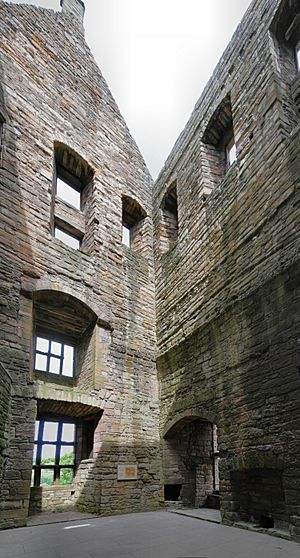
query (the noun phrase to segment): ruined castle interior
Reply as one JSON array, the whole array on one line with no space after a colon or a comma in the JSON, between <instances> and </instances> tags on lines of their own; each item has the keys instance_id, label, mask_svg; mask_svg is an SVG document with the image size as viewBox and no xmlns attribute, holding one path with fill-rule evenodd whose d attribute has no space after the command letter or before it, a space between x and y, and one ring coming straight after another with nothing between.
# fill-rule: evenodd
<instances>
[{"instance_id":1,"label":"ruined castle interior","mask_svg":"<svg viewBox=\"0 0 300 558\"><path fill-rule=\"evenodd\" d=\"M225 525L242 521L288 531L292 537L300 538L300 320L299 233L300 119L300 0L253 0L154 184L133 138L84 39L84 3L80 0L61 0L61 11L0 1L1 52L0 77L1 254L0 265L1 344L0 357L0 528L25 526L29 515L42 512L77 509L103 515L181 507L219 507Z\"/></svg>"}]
</instances>

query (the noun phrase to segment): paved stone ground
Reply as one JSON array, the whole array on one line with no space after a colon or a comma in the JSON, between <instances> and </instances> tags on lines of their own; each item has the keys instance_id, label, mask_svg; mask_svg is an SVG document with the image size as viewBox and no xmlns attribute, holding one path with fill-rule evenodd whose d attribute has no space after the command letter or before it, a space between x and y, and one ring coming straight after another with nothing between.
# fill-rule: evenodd
<instances>
[{"instance_id":1,"label":"paved stone ground","mask_svg":"<svg viewBox=\"0 0 300 558\"><path fill-rule=\"evenodd\" d=\"M153 512L67 522L0 532L0 558L255 558L299 558L300 544L231 527L164 512Z\"/></svg>"}]
</instances>

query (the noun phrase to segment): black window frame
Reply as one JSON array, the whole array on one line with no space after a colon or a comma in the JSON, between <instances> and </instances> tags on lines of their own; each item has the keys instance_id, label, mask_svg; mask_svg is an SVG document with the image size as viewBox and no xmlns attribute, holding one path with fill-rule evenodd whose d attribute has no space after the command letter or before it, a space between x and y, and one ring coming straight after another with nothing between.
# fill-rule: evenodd
<instances>
[{"instance_id":1,"label":"black window frame","mask_svg":"<svg viewBox=\"0 0 300 558\"><path fill-rule=\"evenodd\" d=\"M33 486L37 487L41 486L41 470L53 470L53 482L50 486L59 484L60 478L60 471L63 469L72 469L74 479L76 462L76 422L72 420L56 418L37 418L35 422L39 422L38 434L36 439L34 439L34 444L37 448L35 462L32 467L33 473ZM56 445L54 464L42 464L41 462L42 450L44 445ZM43 439L44 431L44 427L46 422L58 423L56 441L47 441ZM73 449L74 460L72 464L61 465L60 462L61 447L72 447ZM66 442L62 441L63 424L74 424L74 437L72 442Z\"/></svg>"}]
</instances>

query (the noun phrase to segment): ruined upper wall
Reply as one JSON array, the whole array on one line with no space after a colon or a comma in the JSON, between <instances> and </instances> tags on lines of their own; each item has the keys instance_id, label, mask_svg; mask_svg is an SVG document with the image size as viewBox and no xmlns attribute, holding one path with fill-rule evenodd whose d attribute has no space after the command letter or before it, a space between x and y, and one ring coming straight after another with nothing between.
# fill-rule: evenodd
<instances>
[{"instance_id":1,"label":"ruined upper wall","mask_svg":"<svg viewBox=\"0 0 300 558\"><path fill-rule=\"evenodd\" d=\"M282 3L278 0L257 0L251 4L199 100L187 125L175 145L155 185L154 194L155 248L157 279L157 302L159 347L163 352L184 339L196 329L219 315L238 298L245 296L270 279L296 259L296 244L299 239L294 227L294 203L299 172L299 154L298 150L299 116L296 99L297 81L296 69L290 62L288 49L283 46L276 22L285 19L280 16ZM237 151L237 161L225 172L218 168L215 157L216 148L212 145L214 119L226 121L226 112L231 116ZM161 248L165 227L162 214L166 194L175 182L177 186L178 208L178 238L174 246L166 252ZM297 2L292 2L293 10L297 10Z\"/></svg>"}]
</instances>

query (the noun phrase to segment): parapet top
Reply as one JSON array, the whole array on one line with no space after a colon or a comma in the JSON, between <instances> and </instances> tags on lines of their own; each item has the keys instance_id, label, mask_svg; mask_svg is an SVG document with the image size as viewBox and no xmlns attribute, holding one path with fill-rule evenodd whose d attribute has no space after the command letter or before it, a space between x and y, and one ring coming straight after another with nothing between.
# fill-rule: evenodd
<instances>
[{"instance_id":1,"label":"parapet top","mask_svg":"<svg viewBox=\"0 0 300 558\"><path fill-rule=\"evenodd\" d=\"M72 16L75 25L77 25L82 31L83 29L83 23L84 19L85 7L84 2L81 0L60 0L60 4L62 8L62 12L63 14Z\"/></svg>"}]
</instances>

